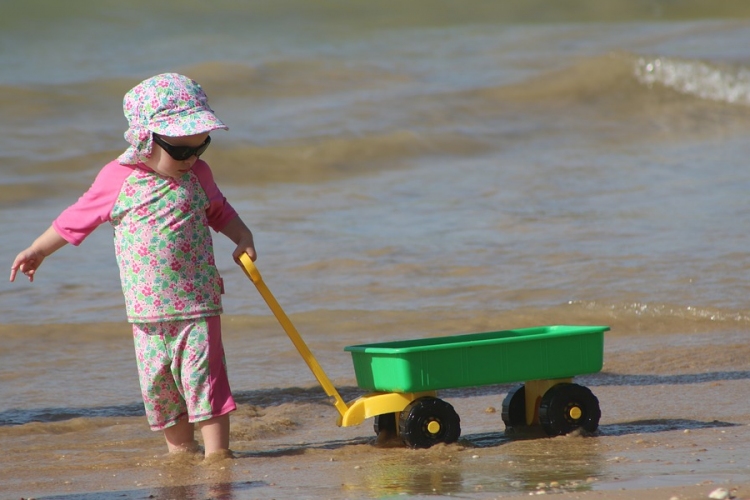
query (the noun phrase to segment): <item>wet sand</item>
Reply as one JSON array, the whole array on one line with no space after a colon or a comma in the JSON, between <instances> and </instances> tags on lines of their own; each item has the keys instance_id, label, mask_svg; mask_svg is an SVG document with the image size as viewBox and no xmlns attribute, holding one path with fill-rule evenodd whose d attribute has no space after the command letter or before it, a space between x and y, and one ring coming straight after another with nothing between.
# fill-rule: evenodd
<instances>
[{"instance_id":1,"label":"wet sand","mask_svg":"<svg viewBox=\"0 0 750 500\"><path fill-rule=\"evenodd\" d=\"M404 497L516 498L555 493L557 498L658 499L700 499L719 487L733 489L736 498L750 498L750 387L747 361L750 350L741 331L708 322L688 334L673 332L673 326L640 324L633 321L615 324L606 335L604 371L575 379L590 388L600 400L602 419L596 436L571 435L552 439L533 435L514 439L505 436L500 411L502 399L512 385L442 391L440 396L454 405L462 420L462 436L458 443L418 451L375 441L371 419L359 427L337 428L335 411L303 365L298 382L235 392L240 407L232 419L232 445L235 457L203 461L198 456L166 457L161 436L148 431L143 416L80 417L0 427L2 443L0 498L74 499L207 498L244 500L254 498L365 498ZM378 314L352 313L342 322L341 313L323 312L293 318L326 368L342 356L328 352L326 333L341 341L353 324L367 324L368 331L386 332L427 323L437 326L436 336L459 331L470 319L414 313ZM255 361L245 354L236 360L249 327L283 336L271 317L232 317L225 320L230 376L243 373L241 364ZM352 368L332 369L333 381L347 401L361 395L351 376L338 376ZM279 354L278 362L294 371L305 363L292 351ZM33 335L38 327L26 327L24 335ZM119 325L112 337L127 329L127 325Z\"/></svg>"}]
</instances>

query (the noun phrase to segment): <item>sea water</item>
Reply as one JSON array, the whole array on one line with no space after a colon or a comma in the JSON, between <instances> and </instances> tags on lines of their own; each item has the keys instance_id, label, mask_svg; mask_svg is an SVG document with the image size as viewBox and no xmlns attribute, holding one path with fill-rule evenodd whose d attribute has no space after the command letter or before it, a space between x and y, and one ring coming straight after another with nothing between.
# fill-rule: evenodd
<instances>
[{"instance_id":1,"label":"sea water","mask_svg":"<svg viewBox=\"0 0 750 500\"><path fill-rule=\"evenodd\" d=\"M747 308L750 235L745 229L750 171L746 166L750 125L750 9L741 1L706 7L703 2L568 2L563 9L558 2L312 2L82 1L70 3L26 0L4 2L0 25L0 253L7 264L89 186L100 167L125 150L122 95L141 80L158 73L178 71L200 81L229 132L217 131L205 156L221 189L255 234L260 271L288 314L309 321L309 338L335 379L350 387L355 382L342 347L354 343L554 323L617 324L622 331L743 332L750 324ZM77 248L68 246L46 260L32 284L23 277L0 285L0 429L76 421L86 446L97 447L99 418L142 418L132 351L115 262L111 228L105 224ZM280 390L268 397L295 403L283 388L316 385L256 291L231 258L232 243L215 234L216 260L226 283L225 322L228 326L230 374L238 391ZM11 431L38 445L43 438L37 427Z\"/></svg>"}]
</instances>

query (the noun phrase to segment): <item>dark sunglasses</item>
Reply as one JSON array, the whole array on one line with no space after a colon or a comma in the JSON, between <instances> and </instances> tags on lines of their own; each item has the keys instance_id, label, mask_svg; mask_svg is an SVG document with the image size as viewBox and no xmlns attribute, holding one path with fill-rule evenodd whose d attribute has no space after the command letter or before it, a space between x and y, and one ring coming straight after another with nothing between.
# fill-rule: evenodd
<instances>
[{"instance_id":1,"label":"dark sunglasses","mask_svg":"<svg viewBox=\"0 0 750 500\"><path fill-rule=\"evenodd\" d=\"M210 144L211 140L209 135L202 144L196 147L170 145L155 133L152 133L153 141L168 153L174 160L181 161L187 160L193 156L200 157L206 150Z\"/></svg>"}]
</instances>

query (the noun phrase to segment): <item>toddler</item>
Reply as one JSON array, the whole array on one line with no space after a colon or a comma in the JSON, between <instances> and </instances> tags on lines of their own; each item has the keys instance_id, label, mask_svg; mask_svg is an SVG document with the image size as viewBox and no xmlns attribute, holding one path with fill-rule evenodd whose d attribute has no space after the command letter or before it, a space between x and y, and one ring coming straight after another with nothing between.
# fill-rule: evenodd
<instances>
[{"instance_id":1,"label":"toddler","mask_svg":"<svg viewBox=\"0 0 750 500\"><path fill-rule=\"evenodd\" d=\"M116 160L104 166L86 193L56 218L49 229L16 257L11 267L10 282L20 270L31 281L45 258L68 243L78 245L98 226L107 221L113 226L116 258L118 262L128 321L132 324L140 384L148 421L153 430L162 430L170 452L198 450L193 427L198 426L203 439L205 457L215 453L229 454L229 415L236 407L228 382L221 336L222 280L215 265L210 228L229 237L237 246L232 255L237 263L242 252L256 260L253 235L216 186L209 165L199 158L211 143L210 132L227 128L214 114L201 87L195 81L178 74L162 74L143 81L125 95L123 106L129 126L124 137L131 146Z\"/></svg>"}]
</instances>

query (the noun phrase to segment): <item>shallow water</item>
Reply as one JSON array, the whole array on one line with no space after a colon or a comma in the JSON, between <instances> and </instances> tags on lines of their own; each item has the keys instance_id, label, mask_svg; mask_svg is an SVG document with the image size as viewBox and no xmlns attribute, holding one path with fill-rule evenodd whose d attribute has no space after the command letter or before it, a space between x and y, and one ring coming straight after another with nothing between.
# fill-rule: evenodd
<instances>
[{"instance_id":1,"label":"shallow water","mask_svg":"<svg viewBox=\"0 0 750 500\"><path fill-rule=\"evenodd\" d=\"M125 148L121 96L141 79L163 71L182 71L202 83L229 132L217 133L206 156L222 189L256 234L261 274L337 386L350 398L358 394L346 345L547 324L608 324L619 340L605 345L605 375L588 379L602 385L607 406L602 435L613 440L639 432L666 433L680 424L678 407L650 405L638 412L643 426L627 416L631 394L668 387L742 383L748 366L740 356L750 319L746 308L748 259L746 138L750 128L749 8L740 1L707 7L701 2L569 2L562 12L554 2L475 2L457 9L447 2L353 6L343 2L212 2L171 2L79 2L62 10L55 1L6 1L0 25L0 229L0 251L7 263L88 186L99 168ZM351 496L511 493L533 488L533 480L488 472L499 466L451 468L451 459L474 465L472 447L492 450L498 461L509 447L522 455L544 446L529 440L507 446L498 414L483 412L500 401L509 386L452 393L467 408L464 448L414 454L404 450L372 453L370 428L338 429L308 370L249 281L231 260L231 244L216 237L217 260L226 283L225 324L231 382L242 404L235 426L238 460L229 477L189 464L167 481L160 437L146 431L109 229L102 227L78 248L65 248L46 261L34 283L0 283L0 432L7 452L3 467L15 472L3 495L80 495L106 489L109 472L132 474L142 486L117 480L111 488L138 498L159 487L157 497L257 498L278 494L260 474L238 474L249 463L288 488L311 486L309 497L348 496L319 478L319 461L335 458L329 478L348 477L355 462L375 463L373 471L352 483ZM587 477L611 479L606 455L564 476L588 486ZM717 343L735 357L717 358L715 370L696 358ZM708 416L687 423L701 432L727 431ZM283 474L298 453L310 473ZM736 408L721 422L745 425L747 413ZM210 484L231 484L232 493L209 492ZM73 483L58 482L65 470L75 471ZM427 474L422 459L444 465ZM559 450L566 457L592 451ZM20 473L33 463L38 473Z\"/></svg>"}]
</instances>

